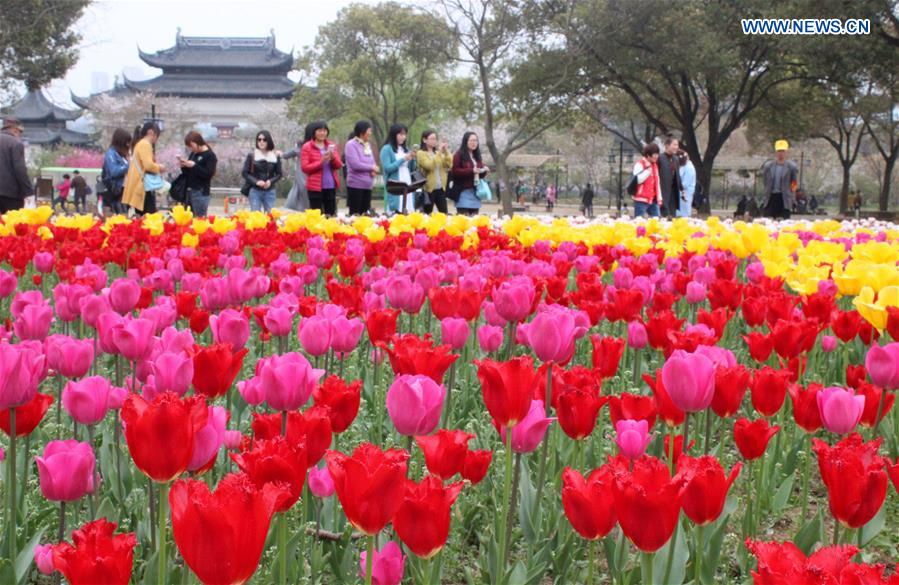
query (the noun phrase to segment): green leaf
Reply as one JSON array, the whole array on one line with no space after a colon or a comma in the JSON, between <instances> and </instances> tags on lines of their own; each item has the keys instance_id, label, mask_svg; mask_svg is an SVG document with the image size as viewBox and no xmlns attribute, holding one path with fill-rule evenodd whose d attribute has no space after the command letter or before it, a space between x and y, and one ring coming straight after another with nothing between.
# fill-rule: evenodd
<instances>
[{"instance_id":1,"label":"green leaf","mask_svg":"<svg viewBox=\"0 0 899 585\"><path fill-rule=\"evenodd\" d=\"M616 539L610 535L603 538L602 543L606 559L608 559L609 569L610 574L614 574L617 573L617 568L616 564L617 560L615 556L616 548Z\"/></svg>"},{"instance_id":2,"label":"green leaf","mask_svg":"<svg viewBox=\"0 0 899 585\"><path fill-rule=\"evenodd\" d=\"M28 571L34 558L34 551L47 527L39 529L25 546L18 554L14 565L15 579L16 583L21 582L23 578Z\"/></svg>"},{"instance_id":3,"label":"green leaf","mask_svg":"<svg viewBox=\"0 0 899 585\"><path fill-rule=\"evenodd\" d=\"M883 504L877 514L865 525L861 529L861 542L857 543L862 547L871 542L881 531L885 527L886 510L886 506Z\"/></svg>"},{"instance_id":4,"label":"green leaf","mask_svg":"<svg viewBox=\"0 0 899 585\"><path fill-rule=\"evenodd\" d=\"M536 492L530 481L528 466L522 463L522 471L519 484L519 519L524 536L529 546L535 545L538 537L537 530L538 520L533 517L536 500Z\"/></svg>"},{"instance_id":5,"label":"green leaf","mask_svg":"<svg viewBox=\"0 0 899 585\"><path fill-rule=\"evenodd\" d=\"M723 541L731 514L737 509L737 497L731 496L726 499L725 507L720 517L713 526L711 534L704 537L706 541L704 554L702 562L700 578L703 584L710 585L714 583L719 561ZM703 554L701 551L696 554Z\"/></svg>"},{"instance_id":6,"label":"green leaf","mask_svg":"<svg viewBox=\"0 0 899 585\"><path fill-rule=\"evenodd\" d=\"M660 549L655 555L653 563L653 576L654 580L660 583L664 582L667 585L678 585L682 584L686 575L686 569L690 556L686 540L685 530L682 525L677 527L676 533L665 546ZM674 547L674 555L672 559L670 571L668 574L668 579L664 580L665 573L668 562L669 552L672 546Z\"/></svg>"},{"instance_id":7,"label":"green leaf","mask_svg":"<svg viewBox=\"0 0 899 585\"><path fill-rule=\"evenodd\" d=\"M15 572L9 560L3 557L0 561L0 582L5 583L12 583L16 582Z\"/></svg>"},{"instance_id":8,"label":"green leaf","mask_svg":"<svg viewBox=\"0 0 899 585\"><path fill-rule=\"evenodd\" d=\"M790 475L783 481L776 491L773 503L773 515L779 515L786 505L789 499L793 486L795 478L795 475Z\"/></svg>"},{"instance_id":9,"label":"green leaf","mask_svg":"<svg viewBox=\"0 0 899 585\"><path fill-rule=\"evenodd\" d=\"M507 572L504 582L511 585L516 584L524 584L527 580L527 571L525 565L520 561L518 561L509 572Z\"/></svg>"},{"instance_id":10,"label":"green leaf","mask_svg":"<svg viewBox=\"0 0 899 585\"><path fill-rule=\"evenodd\" d=\"M807 555L809 554L816 543L823 540L823 528L820 510L812 520L803 525L796 534L793 540L795 545Z\"/></svg>"}]
</instances>

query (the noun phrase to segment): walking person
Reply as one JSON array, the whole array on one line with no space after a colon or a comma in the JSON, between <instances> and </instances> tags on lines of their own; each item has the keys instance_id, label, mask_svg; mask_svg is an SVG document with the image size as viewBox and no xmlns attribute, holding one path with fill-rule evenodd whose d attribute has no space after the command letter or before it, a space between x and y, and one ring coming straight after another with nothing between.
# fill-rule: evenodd
<instances>
[{"instance_id":1,"label":"walking person","mask_svg":"<svg viewBox=\"0 0 899 585\"><path fill-rule=\"evenodd\" d=\"M123 189L122 203L134 209L137 215L143 215L147 213L155 213L157 210L155 189L146 189L153 181L148 182L147 175L161 175L165 170L165 165L156 162L154 152L161 130L155 122L148 121L136 130L136 137L132 139L133 144L133 150Z\"/></svg>"},{"instance_id":2,"label":"walking person","mask_svg":"<svg viewBox=\"0 0 899 585\"><path fill-rule=\"evenodd\" d=\"M375 158L371 142L372 126L366 119L355 123L352 139L347 142L345 149L347 200L350 215L367 215L371 209L372 190L374 179L380 171L379 167Z\"/></svg>"},{"instance_id":3,"label":"walking person","mask_svg":"<svg viewBox=\"0 0 899 585\"><path fill-rule=\"evenodd\" d=\"M250 205L251 211L263 211L270 214L276 200L276 191L274 186L283 177L281 159L276 152L274 142L269 131L261 129L256 135L254 150L247 155L243 166L242 175L246 183L244 189L247 193Z\"/></svg>"},{"instance_id":4,"label":"walking person","mask_svg":"<svg viewBox=\"0 0 899 585\"><path fill-rule=\"evenodd\" d=\"M417 152L416 159L417 164L425 174L426 178L425 193L427 198L424 207L424 212L430 214L435 206L440 213L448 213L446 190L448 178L448 173L452 168L453 156L445 139L440 141L439 148L437 133L433 130L426 130L422 133L420 150Z\"/></svg>"},{"instance_id":5,"label":"walking person","mask_svg":"<svg viewBox=\"0 0 899 585\"><path fill-rule=\"evenodd\" d=\"M63 213L67 213L66 205L71 189L71 176L67 173L62 176L63 181L54 186L58 194L57 197L52 200L51 208L55 210L57 204L59 204L60 209Z\"/></svg>"},{"instance_id":6,"label":"walking person","mask_svg":"<svg viewBox=\"0 0 899 585\"><path fill-rule=\"evenodd\" d=\"M660 217L660 206L663 200L659 179L659 166L660 150L658 145L653 142L644 146L641 159L636 162L633 171L637 179L637 190L634 196L634 217L645 216Z\"/></svg>"},{"instance_id":7,"label":"walking person","mask_svg":"<svg viewBox=\"0 0 899 585\"><path fill-rule=\"evenodd\" d=\"M679 149L679 140L669 133L664 140L664 147L657 161L659 181L662 197L662 203L661 216L673 218L677 213L683 188L681 183L679 171L680 166L677 154Z\"/></svg>"},{"instance_id":8,"label":"walking person","mask_svg":"<svg viewBox=\"0 0 899 585\"><path fill-rule=\"evenodd\" d=\"M463 134L462 142L459 149L453 156L452 173L454 188L458 193L456 201L456 209L459 214L469 216L477 215L481 206L481 200L478 194L479 183L488 173L487 167L483 164L479 147L479 141L476 133L468 131Z\"/></svg>"},{"instance_id":9,"label":"walking person","mask_svg":"<svg viewBox=\"0 0 899 585\"><path fill-rule=\"evenodd\" d=\"M306 186L306 178L301 167L301 154L302 146L313 138L312 123L306 125L304 138L300 141L295 142L295 147L281 155L284 160L296 159L293 184L287 196L285 207L294 211L303 212L309 208L309 201Z\"/></svg>"},{"instance_id":10,"label":"walking person","mask_svg":"<svg viewBox=\"0 0 899 585\"><path fill-rule=\"evenodd\" d=\"M4 119L0 133L0 214L4 214L9 211L23 208L25 199L34 193L31 183L28 176L23 144L20 139L24 131L22 124L18 119L10 117Z\"/></svg>"},{"instance_id":11,"label":"walking person","mask_svg":"<svg viewBox=\"0 0 899 585\"><path fill-rule=\"evenodd\" d=\"M401 124L393 124L389 129L387 142L380 151L380 160L385 182L399 182L408 185L412 183L411 173L416 169L416 153L409 150L406 144L408 130L406 126ZM385 197L386 201L386 213L404 212L408 209L402 209L404 196L387 193Z\"/></svg>"},{"instance_id":12,"label":"walking person","mask_svg":"<svg viewBox=\"0 0 899 585\"><path fill-rule=\"evenodd\" d=\"M582 193L582 202L584 213L587 218L593 218L593 201L595 194L591 183L587 183L586 187Z\"/></svg>"},{"instance_id":13,"label":"walking person","mask_svg":"<svg viewBox=\"0 0 899 585\"><path fill-rule=\"evenodd\" d=\"M683 190L680 198L677 215L679 217L691 217L693 201L696 185L696 170L685 150L678 150L679 172L681 183Z\"/></svg>"},{"instance_id":14,"label":"walking person","mask_svg":"<svg viewBox=\"0 0 899 585\"><path fill-rule=\"evenodd\" d=\"M179 156L181 171L187 175L187 199L194 217L207 217L210 198L211 182L216 172L217 164L217 157L198 131L192 131L187 133L184 140L185 146L191 151L187 160Z\"/></svg>"},{"instance_id":15,"label":"walking person","mask_svg":"<svg viewBox=\"0 0 899 585\"><path fill-rule=\"evenodd\" d=\"M71 183L71 190L74 194L74 202L76 213L84 213L87 209L87 202L88 186L85 179L81 175L79 170L75 169L73 172L73 177Z\"/></svg>"},{"instance_id":16,"label":"walking person","mask_svg":"<svg viewBox=\"0 0 899 585\"><path fill-rule=\"evenodd\" d=\"M548 185L546 191L546 196L547 202L546 211L551 212L553 211L556 199L556 188L552 185Z\"/></svg>"},{"instance_id":17,"label":"walking person","mask_svg":"<svg viewBox=\"0 0 899 585\"><path fill-rule=\"evenodd\" d=\"M789 219L798 179L798 167L794 161L788 159L789 143L785 140L777 140L775 144L775 159L767 161L763 166L763 182L766 198L764 209L765 216L777 219Z\"/></svg>"},{"instance_id":18,"label":"walking person","mask_svg":"<svg viewBox=\"0 0 899 585\"><path fill-rule=\"evenodd\" d=\"M101 177L106 189L103 195L103 204L114 214L126 214L126 209L122 202L125 179L130 164L129 160L132 143L132 136L125 129L117 128L113 134L110 145L105 154Z\"/></svg>"},{"instance_id":19,"label":"walking person","mask_svg":"<svg viewBox=\"0 0 899 585\"><path fill-rule=\"evenodd\" d=\"M336 215L336 191L339 186L338 170L343 166L337 146L334 142L329 140L329 126L323 121L312 123L310 130L313 137L305 143L301 150L301 167L306 176L306 187L309 199L309 209L320 209L325 216L332 217Z\"/></svg>"}]
</instances>

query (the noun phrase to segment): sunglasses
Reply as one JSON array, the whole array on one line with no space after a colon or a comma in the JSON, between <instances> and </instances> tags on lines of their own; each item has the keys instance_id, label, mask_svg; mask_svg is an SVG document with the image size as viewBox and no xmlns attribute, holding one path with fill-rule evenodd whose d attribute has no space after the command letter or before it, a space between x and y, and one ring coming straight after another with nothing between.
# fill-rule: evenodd
<instances>
[{"instance_id":1,"label":"sunglasses","mask_svg":"<svg viewBox=\"0 0 899 585\"><path fill-rule=\"evenodd\" d=\"M265 142L267 141L265 137L258 137L257 140L257 142Z\"/></svg>"}]
</instances>

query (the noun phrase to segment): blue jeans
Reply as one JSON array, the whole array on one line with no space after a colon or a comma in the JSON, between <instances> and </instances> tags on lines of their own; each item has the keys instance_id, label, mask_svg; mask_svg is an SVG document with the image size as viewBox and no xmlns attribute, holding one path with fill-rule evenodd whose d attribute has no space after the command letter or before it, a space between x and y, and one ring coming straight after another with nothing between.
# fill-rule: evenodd
<instances>
[{"instance_id":1,"label":"blue jeans","mask_svg":"<svg viewBox=\"0 0 899 585\"><path fill-rule=\"evenodd\" d=\"M249 192L249 199L251 211L264 211L267 213L271 212L276 199L276 193L274 189L262 190L255 187L252 187Z\"/></svg>"},{"instance_id":2,"label":"blue jeans","mask_svg":"<svg viewBox=\"0 0 899 585\"><path fill-rule=\"evenodd\" d=\"M210 196L206 195L202 189L188 189L188 199L192 212L195 217L206 217L207 215L210 198Z\"/></svg>"},{"instance_id":3,"label":"blue jeans","mask_svg":"<svg viewBox=\"0 0 899 585\"><path fill-rule=\"evenodd\" d=\"M647 203L638 201L634 201L634 217L646 216L653 217L660 217L660 211L658 203Z\"/></svg>"}]
</instances>

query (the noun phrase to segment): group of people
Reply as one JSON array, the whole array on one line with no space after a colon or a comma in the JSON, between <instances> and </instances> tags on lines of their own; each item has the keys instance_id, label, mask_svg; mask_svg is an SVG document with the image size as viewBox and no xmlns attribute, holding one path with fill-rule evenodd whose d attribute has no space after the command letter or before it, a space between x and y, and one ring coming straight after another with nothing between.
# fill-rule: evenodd
<instances>
[{"instance_id":1,"label":"group of people","mask_svg":"<svg viewBox=\"0 0 899 585\"><path fill-rule=\"evenodd\" d=\"M637 185L633 195L634 205L634 216L667 217L691 217L693 202L696 186L696 173L695 168L684 150L680 149L679 140L675 137L670 135L665 138L663 148L654 142L644 146L641 158L634 164L632 181Z\"/></svg>"}]
</instances>

